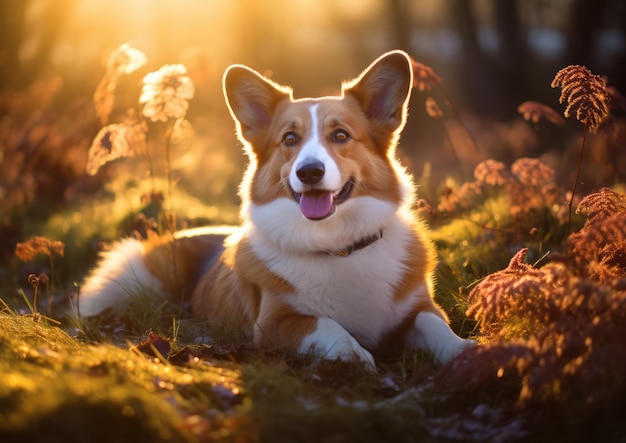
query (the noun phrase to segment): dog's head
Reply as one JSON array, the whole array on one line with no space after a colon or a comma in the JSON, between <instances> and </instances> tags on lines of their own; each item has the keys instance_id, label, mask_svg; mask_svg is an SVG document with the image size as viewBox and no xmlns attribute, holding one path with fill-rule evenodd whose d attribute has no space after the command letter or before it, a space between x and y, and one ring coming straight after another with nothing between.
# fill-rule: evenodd
<instances>
[{"instance_id":1,"label":"dog's head","mask_svg":"<svg viewBox=\"0 0 626 443\"><path fill-rule=\"evenodd\" d=\"M331 223L338 223L358 229L359 223L371 231L372 219L380 218L382 206L392 211L404 202L412 191L410 181L395 161L395 149L399 134L404 126L412 83L411 59L403 51L394 51L385 54L372 63L357 79L343 83L341 96L294 100L291 89L277 84L244 65L233 65L224 74L224 88L227 104L236 123L239 136L246 146L252 161L241 190L244 207L253 206L258 217L264 216L263 207L286 223L295 223L294 214L309 225L327 226Z\"/></svg>"}]
</instances>

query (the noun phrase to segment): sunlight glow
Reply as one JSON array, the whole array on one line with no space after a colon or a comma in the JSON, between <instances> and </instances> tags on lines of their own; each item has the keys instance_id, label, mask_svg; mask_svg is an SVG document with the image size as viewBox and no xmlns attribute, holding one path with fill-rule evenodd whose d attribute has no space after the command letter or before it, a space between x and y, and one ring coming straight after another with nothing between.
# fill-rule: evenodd
<instances>
[{"instance_id":1,"label":"sunlight glow","mask_svg":"<svg viewBox=\"0 0 626 443\"><path fill-rule=\"evenodd\" d=\"M378 0L362 0L358 1L348 0L336 0L334 3L334 7L342 13L348 20L359 21L366 19L366 18L374 16L379 13L383 5Z\"/></svg>"}]
</instances>

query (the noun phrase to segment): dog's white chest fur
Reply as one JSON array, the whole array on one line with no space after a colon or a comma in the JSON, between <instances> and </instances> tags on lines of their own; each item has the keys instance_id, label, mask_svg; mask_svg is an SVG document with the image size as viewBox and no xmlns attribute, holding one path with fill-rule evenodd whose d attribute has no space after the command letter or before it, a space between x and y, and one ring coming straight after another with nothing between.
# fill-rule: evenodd
<instances>
[{"instance_id":1,"label":"dog's white chest fur","mask_svg":"<svg viewBox=\"0 0 626 443\"><path fill-rule=\"evenodd\" d=\"M378 344L383 335L395 327L404 318L417 301L417 293L401 301L394 300L397 282L401 281L406 255L405 246L407 242L403 239L410 235L408 228L398 223L385 229L382 238L346 257L332 256L321 251L316 253L286 253L277 249L271 244L258 239L262 236L253 236L252 244L255 252L267 265L270 270L290 283L297 291L293 294L279 294L283 301L288 303L301 313L324 318L331 318L341 325L365 347L372 348ZM423 292L427 295L427 290L424 284Z\"/></svg>"}]
</instances>

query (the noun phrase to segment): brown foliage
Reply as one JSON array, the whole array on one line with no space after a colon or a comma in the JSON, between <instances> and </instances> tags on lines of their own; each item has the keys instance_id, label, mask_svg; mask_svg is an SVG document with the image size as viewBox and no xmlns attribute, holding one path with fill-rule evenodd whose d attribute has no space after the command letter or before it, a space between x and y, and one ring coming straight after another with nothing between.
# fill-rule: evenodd
<instances>
[{"instance_id":1,"label":"brown foliage","mask_svg":"<svg viewBox=\"0 0 626 443\"><path fill-rule=\"evenodd\" d=\"M455 189L449 188L443 195L436 209L444 214L457 214L476 207L480 202L494 195L489 191L496 187L506 193L507 199L510 203L510 211L514 219L511 224L515 229L519 228L527 232L539 222L537 214L548 215L559 225L566 223L567 209L563 203L565 199L565 191L555 184L555 173L553 169L538 159L530 158L521 158L513 163L509 172L504 163L489 159L478 164L474 170L475 182L467 182Z\"/></svg>"},{"instance_id":2,"label":"brown foliage","mask_svg":"<svg viewBox=\"0 0 626 443\"><path fill-rule=\"evenodd\" d=\"M608 188L604 187L598 191L582 198L576 210L577 213L582 213L587 216L587 220L586 224L589 225L605 219L613 215L620 214L626 212L626 197Z\"/></svg>"},{"instance_id":3,"label":"brown foliage","mask_svg":"<svg viewBox=\"0 0 626 443\"><path fill-rule=\"evenodd\" d=\"M478 164L475 168L474 175L478 183L482 183L493 186L499 185L503 185L509 181L510 181L511 177L504 163L489 159Z\"/></svg>"},{"instance_id":4,"label":"brown foliage","mask_svg":"<svg viewBox=\"0 0 626 443\"><path fill-rule=\"evenodd\" d=\"M542 120L546 120L556 125L560 126L564 126L564 120L557 111L548 106L536 101L526 101L518 106L518 112L522 115L525 120L530 121L534 123L538 123Z\"/></svg>"},{"instance_id":5,"label":"brown foliage","mask_svg":"<svg viewBox=\"0 0 626 443\"><path fill-rule=\"evenodd\" d=\"M442 79L434 72L432 68L419 62L412 60L413 76L413 87L421 91L425 91L429 92L433 86L442 84Z\"/></svg>"},{"instance_id":6,"label":"brown foliage","mask_svg":"<svg viewBox=\"0 0 626 443\"><path fill-rule=\"evenodd\" d=\"M477 389L508 375L519 381L517 406L574 401L586 404L594 404L625 389L623 374L626 369L626 319L626 214L623 195L604 189L585 198L578 209L590 215L590 220L581 231L570 236L568 254L539 269L524 262L527 249L520 250L512 259L507 268L488 276L475 286L468 297L468 315L480 320L486 340L492 343L479 349L476 353L467 353L447 374L452 377L451 383L462 389Z\"/></svg>"},{"instance_id":7,"label":"brown foliage","mask_svg":"<svg viewBox=\"0 0 626 443\"><path fill-rule=\"evenodd\" d=\"M0 166L0 223L10 223L10 218L25 214L35 205L41 206L48 202L61 203L66 197L65 191L83 172L85 157L85 147L89 145L88 135L93 129L95 121L92 110L86 101L76 100L69 102L61 97L63 90L63 80L58 77L38 81L23 90L15 91L5 91L0 93L0 153L1 157Z\"/></svg>"},{"instance_id":8,"label":"brown foliage","mask_svg":"<svg viewBox=\"0 0 626 443\"><path fill-rule=\"evenodd\" d=\"M425 102L426 110L426 111L430 118L437 119L443 117L443 113L441 109L435 99L429 96L430 97L427 97Z\"/></svg>"},{"instance_id":9,"label":"brown foliage","mask_svg":"<svg viewBox=\"0 0 626 443\"><path fill-rule=\"evenodd\" d=\"M65 244L61 241L57 241L42 237L31 237L31 238L24 242L17 243L15 250L15 255L22 260L26 262L30 261L37 255L43 255L51 257L64 255Z\"/></svg>"},{"instance_id":10,"label":"brown foliage","mask_svg":"<svg viewBox=\"0 0 626 443\"><path fill-rule=\"evenodd\" d=\"M142 152L145 148L145 122L138 122L133 119L127 119L127 122L116 124L110 124L102 128L95 137L89 150L86 172L91 175L95 175L103 165L115 159L133 156L138 152Z\"/></svg>"},{"instance_id":11,"label":"brown foliage","mask_svg":"<svg viewBox=\"0 0 626 443\"><path fill-rule=\"evenodd\" d=\"M571 234L568 240L569 258L572 266L576 268L579 273L591 279L602 282L609 282L615 279L626 278L626 196L617 193L607 188L603 188L598 191L582 199L576 211L587 214L587 222L579 232Z\"/></svg>"},{"instance_id":12,"label":"brown foliage","mask_svg":"<svg viewBox=\"0 0 626 443\"><path fill-rule=\"evenodd\" d=\"M577 120L586 125L591 129L596 129L599 125L609 114L608 101L608 95L605 81L602 77L592 74L588 69L583 66L577 65L570 65L558 71L551 84L552 88L561 87L560 104L567 100L567 106L564 112L565 117L569 117L575 111Z\"/></svg>"},{"instance_id":13,"label":"brown foliage","mask_svg":"<svg viewBox=\"0 0 626 443\"><path fill-rule=\"evenodd\" d=\"M110 115L114 108L115 100L115 91L119 80L122 75L127 75L138 69L146 63L146 58L143 53L131 47L127 44L123 44L112 52L107 62L107 66L105 74L98 85L93 96L93 100L96 113L103 125L107 123Z\"/></svg>"}]
</instances>

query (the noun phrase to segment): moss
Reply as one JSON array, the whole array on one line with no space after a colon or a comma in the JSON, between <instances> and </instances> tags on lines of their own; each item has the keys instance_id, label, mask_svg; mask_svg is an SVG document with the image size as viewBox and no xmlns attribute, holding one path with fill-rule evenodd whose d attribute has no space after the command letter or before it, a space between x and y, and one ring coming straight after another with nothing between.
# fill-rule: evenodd
<instances>
[{"instance_id":1,"label":"moss","mask_svg":"<svg viewBox=\"0 0 626 443\"><path fill-rule=\"evenodd\" d=\"M30 317L1 313L0 321L0 435L8 439L2 441L195 441L198 437L194 431L199 421L205 425L201 429L211 429L228 440L227 417L237 413L238 404L225 402L220 396L221 392L239 392L238 372L199 364L186 367L176 367L113 345L91 345L83 344L70 337L60 329L39 324Z\"/></svg>"},{"instance_id":2,"label":"moss","mask_svg":"<svg viewBox=\"0 0 626 443\"><path fill-rule=\"evenodd\" d=\"M356 366L338 362L324 362L311 366L295 367L292 361L291 365L261 363L244 367L242 377L251 400L251 415L258 424L263 441L289 441L318 442L322 441L397 442L420 441L427 436L427 430L420 424L422 411L416 398L411 396L394 401L400 390L399 386L382 386L391 379L368 373ZM387 371L388 367L381 364L380 371Z\"/></svg>"}]
</instances>

